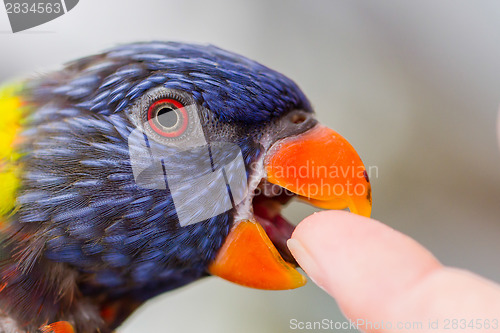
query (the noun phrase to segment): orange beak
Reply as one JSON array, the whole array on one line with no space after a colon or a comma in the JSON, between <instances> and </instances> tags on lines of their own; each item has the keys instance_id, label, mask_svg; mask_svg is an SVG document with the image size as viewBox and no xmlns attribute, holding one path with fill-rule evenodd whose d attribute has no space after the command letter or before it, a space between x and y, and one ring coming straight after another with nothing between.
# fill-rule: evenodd
<instances>
[{"instance_id":1,"label":"orange beak","mask_svg":"<svg viewBox=\"0 0 500 333\"><path fill-rule=\"evenodd\" d=\"M342 209L349 208L351 212L365 216L371 216L371 188L366 170L360 158L348 141L331 129L318 124L311 129L299 135L283 139L277 142L269 149L264 163L267 174L267 181L280 186L298 195L300 199L317 207L327 209ZM232 282L253 288L279 290L296 288L305 284L306 280L292 265L284 261L260 224L254 220L236 221L236 222L216 258L209 267L209 272Z\"/></svg>"}]
</instances>

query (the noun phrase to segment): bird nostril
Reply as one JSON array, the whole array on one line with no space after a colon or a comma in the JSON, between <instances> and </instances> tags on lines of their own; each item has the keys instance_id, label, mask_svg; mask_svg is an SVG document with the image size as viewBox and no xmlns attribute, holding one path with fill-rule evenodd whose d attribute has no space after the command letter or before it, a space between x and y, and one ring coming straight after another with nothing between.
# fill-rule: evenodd
<instances>
[{"instance_id":1,"label":"bird nostril","mask_svg":"<svg viewBox=\"0 0 500 333\"><path fill-rule=\"evenodd\" d=\"M294 114L291 118L291 122L295 124L300 124L306 121L306 116L302 114Z\"/></svg>"}]
</instances>

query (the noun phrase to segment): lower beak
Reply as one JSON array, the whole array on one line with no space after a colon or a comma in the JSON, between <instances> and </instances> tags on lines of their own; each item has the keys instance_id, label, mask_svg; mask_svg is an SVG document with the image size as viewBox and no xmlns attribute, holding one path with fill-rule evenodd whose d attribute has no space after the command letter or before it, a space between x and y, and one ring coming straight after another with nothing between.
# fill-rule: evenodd
<instances>
[{"instance_id":1,"label":"lower beak","mask_svg":"<svg viewBox=\"0 0 500 333\"><path fill-rule=\"evenodd\" d=\"M278 185L298 195L302 200L320 208L329 209L342 209L349 208L351 212L365 216L371 216L371 188L366 170L360 158L348 141L331 129L317 124L311 129L299 135L283 139L275 143L268 152L265 161L268 182ZM209 267L209 272L235 283L253 288L279 290L297 288L305 284L306 280L292 265L284 261L258 222L254 220L247 220L236 222L217 256Z\"/></svg>"}]
</instances>

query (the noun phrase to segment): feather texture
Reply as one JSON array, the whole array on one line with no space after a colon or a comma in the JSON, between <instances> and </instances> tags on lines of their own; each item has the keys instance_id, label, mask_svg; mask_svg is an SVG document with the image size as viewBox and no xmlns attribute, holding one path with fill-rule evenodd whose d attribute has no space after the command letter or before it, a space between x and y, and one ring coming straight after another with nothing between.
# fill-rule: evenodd
<instances>
[{"instance_id":1,"label":"feather texture","mask_svg":"<svg viewBox=\"0 0 500 333\"><path fill-rule=\"evenodd\" d=\"M151 141L151 147L165 156L163 161L171 172L169 181L180 183L200 171L220 168L231 153L228 142L240 149L250 181L254 163L262 158L264 150L261 140L274 121L292 110L312 111L308 101L293 81L270 69L246 58L214 47L179 43L150 42L125 45L71 63L61 70L26 82L22 89L8 88L0 91L0 183L0 217L6 223L1 235L0 286L0 307L4 312L4 327L12 318L27 331L34 331L43 325L57 321L67 321L75 326L77 332L110 332L143 302L161 293L181 286L208 275L207 267L222 245L234 221L234 208L195 224L181 227L169 188L146 188L137 183L132 168L130 154L130 137L137 125L133 120L144 98L157 88L189 95L196 105L206 142L212 149L211 159L197 150L183 151ZM144 177L159 181L145 168ZM193 207L192 214L199 214L205 207ZM190 193L189 182L182 189ZM210 195L211 187L204 189Z\"/></svg>"}]
</instances>

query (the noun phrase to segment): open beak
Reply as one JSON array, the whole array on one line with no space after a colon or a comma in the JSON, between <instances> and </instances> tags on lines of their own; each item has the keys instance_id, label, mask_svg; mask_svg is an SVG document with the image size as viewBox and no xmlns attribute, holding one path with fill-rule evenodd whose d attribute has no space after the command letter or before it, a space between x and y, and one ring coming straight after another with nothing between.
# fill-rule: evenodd
<instances>
[{"instance_id":1,"label":"open beak","mask_svg":"<svg viewBox=\"0 0 500 333\"><path fill-rule=\"evenodd\" d=\"M267 182L291 192L302 200L320 208L329 209L343 209L348 208L351 212L365 216L371 216L371 188L366 170L360 158L348 141L334 131L320 124L301 134L280 140L269 149L264 162L267 175ZM285 261L275 245L281 242L275 240L277 233L286 234L288 239L294 229L283 225L283 219L277 212L271 220L256 215L254 220L237 221L215 259L209 267L209 272L232 282L253 288L274 290L293 289L304 285L306 280L295 268L293 262ZM279 205L274 198L266 198L265 202L268 207ZM254 213L257 210L254 203Z\"/></svg>"}]
</instances>

